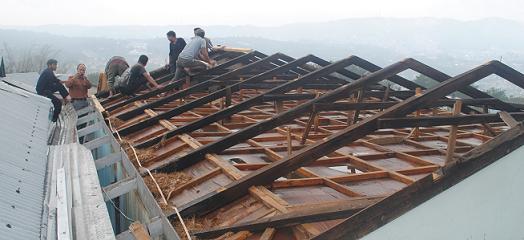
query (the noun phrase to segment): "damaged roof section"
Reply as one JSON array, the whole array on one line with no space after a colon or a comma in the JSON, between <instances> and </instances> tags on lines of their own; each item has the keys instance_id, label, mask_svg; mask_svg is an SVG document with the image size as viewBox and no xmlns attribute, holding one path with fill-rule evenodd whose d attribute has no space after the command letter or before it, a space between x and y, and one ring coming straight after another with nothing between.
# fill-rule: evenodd
<instances>
[{"instance_id":1,"label":"damaged roof section","mask_svg":"<svg viewBox=\"0 0 524 240\"><path fill-rule=\"evenodd\" d=\"M494 73L520 87L524 88L524 75L498 61L492 61L454 77L445 74L414 59L406 59L383 68L355 55L332 63L311 55L295 59L280 53L268 55L252 51L222 61L217 67L192 77L193 81L165 82L162 88L128 99L122 97L101 101L108 115L107 120L123 139L121 143L132 159L140 161L146 182L153 182L145 169L151 170L161 186L162 194L154 187L150 188L159 201L164 194L169 206L163 206L182 236L183 234L172 206L176 206L195 236L202 238L230 237L237 239L334 239L343 236L337 233L351 224L354 229L359 227L353 217L401 192L421 185L420 181L432 182L448 177L441 171L484 151L495 143L503 143L524 118L520 105L504 102L470 85ZM429 90L399 75L406 70L415 71L440 83ZM352 237L358 238L374 229L362 223L362 229ZM466 98L461 99L450 97L458 91ZM130 146L137 150L137 160ZM496 160L505 154L493 156Z\"/></svg>"}]
</instances>

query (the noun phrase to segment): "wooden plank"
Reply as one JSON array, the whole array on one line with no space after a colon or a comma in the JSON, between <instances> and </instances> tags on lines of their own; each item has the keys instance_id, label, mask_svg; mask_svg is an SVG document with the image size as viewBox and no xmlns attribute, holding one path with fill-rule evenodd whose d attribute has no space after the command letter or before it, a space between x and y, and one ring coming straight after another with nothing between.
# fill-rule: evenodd
<instances>
[{"instance_id":1,"label":"wooden plank","mask_svg":"<svg viewBox=\"0 0 524 240\"><path fill-rule=\"evenodd\" d=\"M448 165L442 169L444 176L434 181L432 176L430 175L378 202L321 234L312 238L313 240L334 239L358 239L375 230L396 218L456 184L506 155L510 153L524 144L524 128L521 123L515 127L501 134L490 141L472 150L463 156L457 161L452 164Z\"/></svg>"},{"instance_id":2,"label":"wooden plank","mask_svg":"<svg viewBox=\"0 0 524 240\"><path fill-rule=\"evenodd\" d=\"M139 222L134 222L130 224L129 229L131 233L134 237L137 240L150 240L151 238L144 225Z\"/></svg>"},{"instance_id":3,"label":"wooden plank","mask_svg":"<svg viewBox=\"0 0 524 240\"><path fill-rule=\"evenodd\" d=\"M517 126L519 122L509 114L507 112L503 111L502 111L498 113L500 117L508 126L513 127Z\"/></svg>"},{"instance_id":4,"label":"wooden plank","mask_svg":"<svg viewBox=\"0 0 524 240\"><path fill-rule=\"evenodd\" d=\"M249 186L266 184L337 149L358 139L377 129L378 119L385 117L398 117L412 112L422 105L443 97L452 92L456 91L494 73L499 74L507 70L508 66L490 62L451 79L428 90L421 97L413 97L371 117L365 119L308 147L301 150L287 158L264 167L239 180L228 185L221 192L213 192L199 198L181 207L182 214L203 214L245 194ZM367 84L377 82L403 71L409 68L426 74L417 61L413 59L406 59L360 79L323 96L318 100L329 102L340 96L347 96L348 91L361 88ZM215 142L200 149L201 150L212 145L217 150L237 144L239 140L245 140L242 134L253 135L274 127L274 122L281 123L285 122L307 109L307 103L286 112L275 118L254 125L240 131L234 137L226 136L224 141ZM503 75L507 77L524 82L524 75ZM191 154L193 161L199 158L197 154Z\"/></svg>"},{"instance_id":5,"label":"wooden plank","mask_svg":"<svg viewBox=\"0 0 524 240\"><path fill-rule=\"evenodd\" d=\"M247 222L242 223L227 227L211 229L192 233L194 235L199 238L212 238L217 237L228 232L249 231L259 231L268 228L280 228L298 224L324 221L348 217L361 210L379 201L379 199L362 199L358 200L340 201L337 205L317 206L309 208L305 207L300 210Z\"/></svg>"}]
</instances>

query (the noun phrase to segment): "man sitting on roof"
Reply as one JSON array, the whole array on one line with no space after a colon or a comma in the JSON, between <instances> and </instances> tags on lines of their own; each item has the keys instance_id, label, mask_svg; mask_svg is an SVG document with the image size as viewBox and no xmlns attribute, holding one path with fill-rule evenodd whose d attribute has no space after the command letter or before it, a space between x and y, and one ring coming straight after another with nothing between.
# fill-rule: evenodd
<instances>
[{"instance_id":1,"label":"man sitting on roof","mask_svg":"<svg viewBox=\"0 0 524 240\"><path fill-rule=\"evenodd\" d=\"M204 36L205 32L201 29L200 29L195 32L195 37L193 37L180 54L176 63L177 67L175 75L174 80L177 80L183 77L184 72L190 74L195 71L209 69L217 63L215 61L210 59L208 54L206 41L204 40Z\"/></svg>"},{"instance_id":2,"label":"man sitting on roof","mask_svg":"<svg viewBox=\"0 0 524 240\"><path fill-rule=\"evenodd\" d=\"M138 60L137 64L132 67L129 73L129 79L124 81L119 87L120 92L124 94L129 96L133 96L142 86L148 83L154 88L158 88L160 86L156 82L146 70L145 67L148 61L148 57L145 55L141 55Z\"/></svg>"},{"instance_id":3,"label":"man sitting on roof","mask_svg":"<svg viewBox=\"0 0 524 240\"><path fill-rule=\"evenodd\" d=\"M62 103L54 94L57 90L65 101L70 101L71 99L68 92L59 79L55 76L54 72L57 68L57 60L53 59L49 59L47 62L47 67L41 74L39 78L36 86L36 90L37 94L44 96L48 98L52 101L54 108L52 119L52 122L56 122L61 111L62 107Z\"/></svg>"}]
</instances>

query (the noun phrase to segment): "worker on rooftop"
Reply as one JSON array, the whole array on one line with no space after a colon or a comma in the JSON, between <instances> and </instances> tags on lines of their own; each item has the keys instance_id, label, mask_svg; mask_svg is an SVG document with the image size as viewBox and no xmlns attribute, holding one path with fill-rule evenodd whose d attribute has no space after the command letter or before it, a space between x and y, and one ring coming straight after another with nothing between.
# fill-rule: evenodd
<instances>
[{"instance_id":1,"label":"worker on rooftop","mask_svg":"<svg viewBox=\"0 0 524 240\"><path fill-rule=\"evenodd\" d=\"M191 75L195 71L209 69L217 63L215 61L209 58L207 47L207 44L204 38L205 34L204 30L198 28L195 32L195 36L191 40L186 46L180 54L176 63L177 68L173 80L177 80L181 78L185 74Z\"/></svg>"},{"instance_id":2,"label":"worker on rooftop","mask_svg":"<svg viewBox=\"0 0 524 240\"><path fill-rule=\"evenodd\" d=\"M158 88L159 86L149 73L145 68L148 62L148 57L145 55L141 55L138 60L137 64L132 67L129 72L129 79L125 81L118 86L120 92L126 95L130 96L134 96L137 91L144 85L150 84L150 87Z\"/></svg>"},{"instance_id":3,"label":"worker on rooftop","mask_svg":"<svg viewBox=\"0 0 524 240\"><path fill-rule=\"evenodd\" d=\"M83 64L79 64L77 67L77 73L69 77L67 81L64 81L64 84L69 88L69 92L71 97L73 106L75 110L78 110L88 106L87 98L88 96L88 91L92 86L90 82L85 74L86 72L86 66Z\"/></svg>"},{"instance_id":4,"label":"worker on rooftop","mask_svg":"<svg viewBox=\"0 0 524 240\"><path fill-rule=\"evenodd\" d=\"M203 37L206 42L206 46L209 54L219 51L223 50L226 47L222 46L218 45L219 46L214 46L211 41L208 37L205 37L205 32L202 28L196 27L198 28L194 28L194 32L196 35L196 32L200 30L204 31L204 37Z\"/></svg>"},{"instance_id":5,"label":"worker on rooftop","mask_svg":"<svg viewBox=\"0 0 524 240\"><path fill-rule=\"evenodd\" d=\"M53 59L49 59L47 62L47 67L41 74L39 78L36 86L36 90L37 94L44 96L51 99L54 109L52 118L52 122L56 122L61 111L62 107L62 102L53 94L58 91L62 97L66 101L70 101L71 99L68 92L59 79L55 76L54 72L57 68L57 60Z\"/></svg>"},{"instance_id":6,"label":"worker on rooftop","mask_svg":"<svg viewBox=\"0 0 524 240\"><path fill-rule=\"evenodd\" d=\"M167 66L171 73L175 73L176 71L176 62L180 54L186 45L186 41L182 38L178 38L176 37L176 33L174 31L170 31L168 32L167 33L167 38L169 41L169 62L168 66Z\"/></svg>"},{"instance_id":7,"label":"worker on rooftop","mask_svg":"<svg viewBox=\"0 0 524 240\"><path fill-rule=\"evenodd\" d=\"M129 65L125 59L126 58L124 58L120 56L113 56L107 63L105 68L105 72L107 79L109 90L109 96L112 96L115 91L115 82L117 77L122 75L129 67Z\"/></svg>"}]
</instances>

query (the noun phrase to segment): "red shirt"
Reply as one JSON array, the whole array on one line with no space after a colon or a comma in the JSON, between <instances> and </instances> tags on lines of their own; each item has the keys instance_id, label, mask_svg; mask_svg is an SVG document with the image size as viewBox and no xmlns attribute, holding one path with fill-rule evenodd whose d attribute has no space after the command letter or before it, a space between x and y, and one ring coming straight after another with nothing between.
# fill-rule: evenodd
<instances>
[{"instance_id":1,"label":"red shirt","mask_svg":"<svg viewBox=\"0 0 524 240\"><path fill-rule=\"evenodd\" d=\"M75 74L75 75L69 77L65 84L69 89L69 93L71 97L71 98L75 99L76 98L87 98L88 89L91 88L91 84L88 79L84 76L80 77Z\"/></svg>"}]
</instances>

